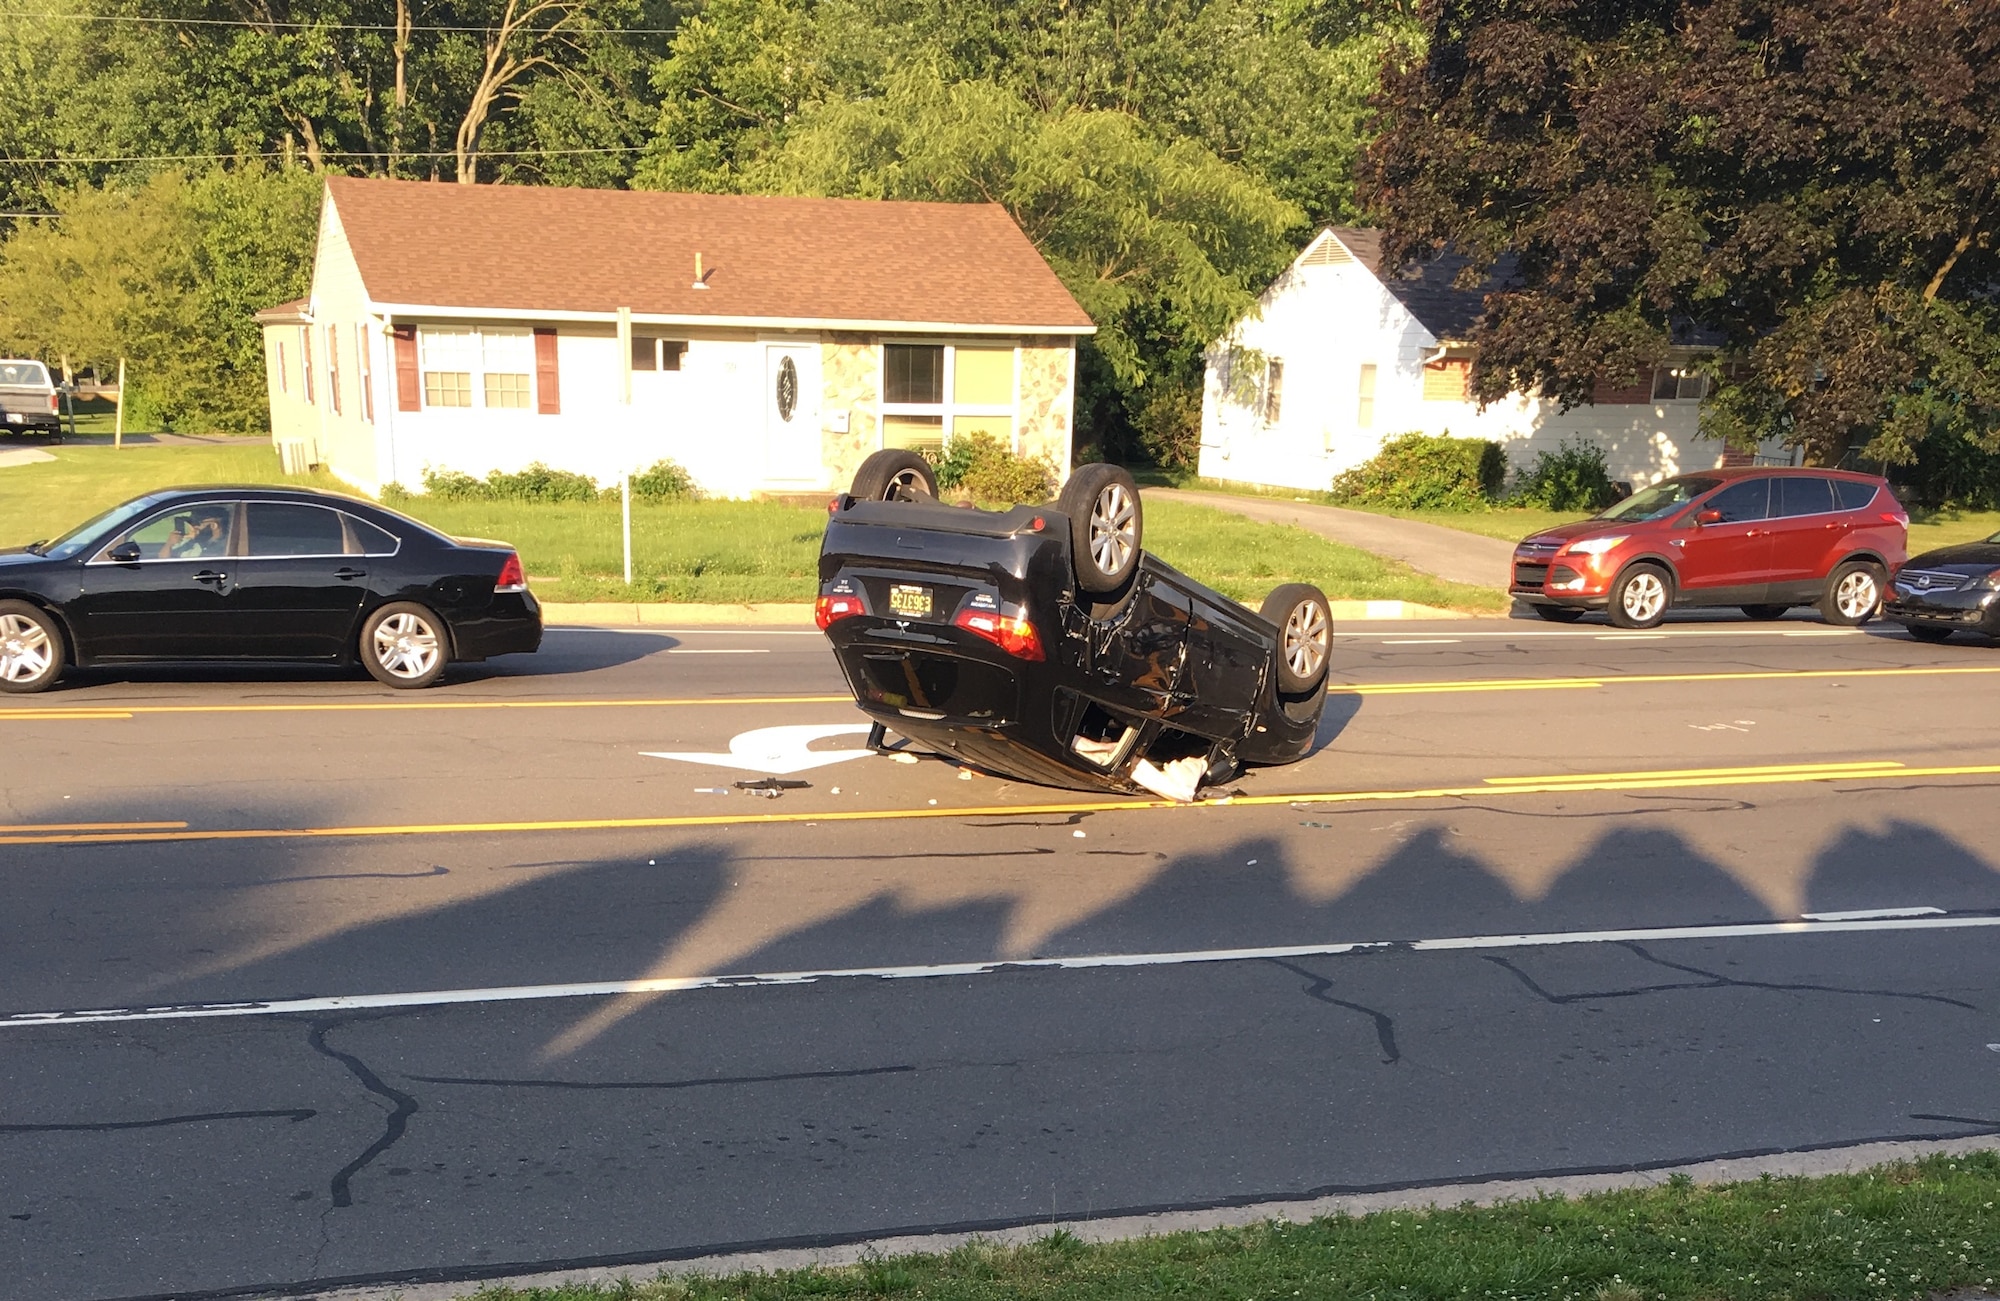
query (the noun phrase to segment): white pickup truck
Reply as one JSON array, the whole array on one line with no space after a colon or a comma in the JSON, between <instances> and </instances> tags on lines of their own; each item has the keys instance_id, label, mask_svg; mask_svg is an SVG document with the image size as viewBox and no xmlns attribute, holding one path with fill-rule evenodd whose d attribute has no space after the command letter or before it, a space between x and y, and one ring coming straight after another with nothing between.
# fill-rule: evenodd
<instances>
[{"instance_id":1,"label":"white pickup truck","mask_svg":"<svg viewBox=\"0 0 2000 1301\"><path fill-rule=\"evenodd\" d=\"M11 433L35 432L60 437L62 430L59 389L43 362L27 359L0 359L0 432Z\"/></svg>"}]
</instances>

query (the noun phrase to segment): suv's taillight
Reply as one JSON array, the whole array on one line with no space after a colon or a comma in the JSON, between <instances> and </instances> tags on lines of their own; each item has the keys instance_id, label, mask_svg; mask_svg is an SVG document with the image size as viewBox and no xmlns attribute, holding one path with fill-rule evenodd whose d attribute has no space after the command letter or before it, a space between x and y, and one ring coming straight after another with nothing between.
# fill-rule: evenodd
<instances>
[{"instance_id":1,"label":"suv's taillight","mask_svg":"<svg viewBox=\"0 0 2000 1301\"><path fill-rule=\"evenodd\" d=\"M867 613L865 603L858 593L838 593L818 596L815 603L815 618L817 626L823 631L836 621L843 618Z\"/></svg>"},{"instance_id":2,"label":"suv's taillight","mask_svg":"<svg viewBox=\"0 0 2000 1301\"><path fill-rule=\"evenodd\" d=\"M527 586L524 570L517 553L509 553L496 580L494 589L495 593L516 593L525 591Z\"/></svg>"},{"instance_id":3,"label":"suv's taillight","mask_svg":"<svg viewBox=\"0 0 2000 1301\"><path fill-rule=\"evenodd\" d=\"M51 392L48 399L50 412L60 414L59 393Z\"/></svg>"},{"instance_id":4,"label":"suv's taillight","mask_svg":"<svg viewBox=\"0 0 2000 1301\"><path fill-rule=\"evenodd\" d=\"M960 611L953 621L954 625L996 645L1014 657L1037 662L1045 661L1046 656L1038 631L1032 623L1023 618L974 606Z\"/></svg>"}]
</instances>

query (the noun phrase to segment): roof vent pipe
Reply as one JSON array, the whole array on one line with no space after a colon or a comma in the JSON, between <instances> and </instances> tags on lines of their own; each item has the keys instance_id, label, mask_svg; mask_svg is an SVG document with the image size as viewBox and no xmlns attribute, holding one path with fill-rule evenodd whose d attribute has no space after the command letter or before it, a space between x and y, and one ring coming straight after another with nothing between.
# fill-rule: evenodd
<instances>
[{"instance_id":1,"label":"roof vent pipe","mask_svg":"<svg viewBox=\"0 0 2000 1301\"><path fill-rule=\"evenodd\" d=\"M706 283L706 274L703 267L703 255L698 250L695 254L695 274L691 289L704 290L708 287Z\"/></svg>"}]
</instances>

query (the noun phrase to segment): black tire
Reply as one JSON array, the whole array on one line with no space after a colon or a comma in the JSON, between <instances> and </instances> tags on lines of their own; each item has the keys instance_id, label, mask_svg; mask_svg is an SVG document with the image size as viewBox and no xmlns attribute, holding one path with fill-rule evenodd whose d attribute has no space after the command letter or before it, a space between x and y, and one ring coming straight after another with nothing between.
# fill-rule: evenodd
<instances>
[{"instance_id":1,"label":"black tire","mask_svg":"<svg viewBox=\"0 0 2000 1301\"><path fill-rule=\"evenodd\" d=\"M1646 629L1658 626L1664 619L1673 599L1672 577L1659 565L1640 563L1631 566L1620 574L1611 591L1608 613L1613 626L1626 629Z\"/></svg>"},{"instance_id":2,"label":"black tire","mask_svg":"<svg viewBox=\"0 0 2000 1301\"><path fill-rule=\"evenodd\" d=\"M28 602L9 600L0 602L0 691L25 694L45 690L54 685L64 669L66 647L61 625L48 612Z\"/></svg>"},{"instance_id":3,"label":"black tire","mask_svg":"<svg viewBox=\"0 0 2000 1301\"><path fill-rule=\"evenodd\" d=\"M866 458L857 469L851 488L851 495L861 500L910 501L922 499L935 500L939 494L934 468L915 451L891 448L878 451Z\"/></svg>"},{"instance_id":4,"label":"black tire","mask_svg":"<svg viewBox=\"0 0 2000 1301\"><path fill-rule=\"evenodd\" d=\"M1906 630L1913 639L1922 642L1936 644L1947 642L1955 629L1948 626L1917 624L1905 624Z\"/></svg>"},{"instance_id":5,"label":"black tire","mask_svg":"<svg viewBox=\"0 0 2000 1301\"><path fill-rule=\"evenodd\" d=\"M377 609L364 621L356 649L362 664L377 681L398 689L422 689L440 681L450 660L449 633L443 620L426 606L408 602L394 602Z\"/></svg>"},{"instance_id":6,"label":"black tire","mask_svg":"<svg viewBox=\"0 0 2000 1301\"><path fill-rule=\"evenodd\" d=\"M1839 626L1855 627L1867 623L1880 609L1886 577L1882 567L1870 561L1852 560L1838 565L1829 576L1824 594L1818 604L1819 611L1826 622Z\"/></svg>"},{"instance_id":7,"label":"black tire","mask_svg":"<svg viewBox=\"0 0 2000 1301\"><path fill-rule=\"evenodd\" d=\"M1758 621L1774 621L1783 617L1790 607L1782 604L1752 604L1739 607L1748 618Z\"/></svg>"},{"instance_id":8,"label":"black tire","mask_svg":"<svg viewBox=\"0 0 2000 1301\"><path fill-rule=\"evenodd\" d=\"M1539 617L1550 622L1565 624L1576 623L1588 612L1582 608L1536 604L1532 608Z\"/></svg>"},{"instance_id":9,"label":"black tire","mask_svg":"<svg viewBox=\"0 0 2000 1301\"><path fill-rule=\"evenodd\" d=\"M1291 696L1310 693L1322 686L1329 668L1332 625L1328 600L1317 586L1296 583L1282 585L1267 595L1260 608L1261 615L1279 629L1280 637L1276 653L1276 673L1280 691Z\"/></svg>"},{"instance_id":10,"label":"black tire","mask_svg":"<svg viewBox=\"0 0 2000 1301\"><path fill-rule=\"evenodd\" d=\"M1072 475L1058 499L1057 508L1069 518L1074 569L1080 588L1099 595L1116 591L1136 570L1143 545L1143 510L1136 481L1123 467L1100 463L1081 467Z\"/></svg>"}]
</instances>

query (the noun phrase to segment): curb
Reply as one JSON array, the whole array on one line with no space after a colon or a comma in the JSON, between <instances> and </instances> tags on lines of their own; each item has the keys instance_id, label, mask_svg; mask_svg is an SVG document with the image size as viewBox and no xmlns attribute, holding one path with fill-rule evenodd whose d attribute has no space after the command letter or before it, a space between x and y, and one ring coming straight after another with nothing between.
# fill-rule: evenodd
<instances>
[{"instance_id":1,"label":"curb","mask_svg":"<svg viewBox=\"0 0 2000 1301\"><path fill-rule=\"evenodd\" d=\"M1086 1241L1104 1243L1170 1233L1388 1211L1490 1205L1554 1194L1570 1197L1667 1184L1677 1174L1701 1184L1738 1183L1763 1177L1808 1177L1859 1172L1884 1164L1926 1156L2000 1150L2000 1134L1931 1141L1878 1142L1604 1172L1433 1185L1194 1210L1047 1222L981 1232L900 1235L833 1245L662 1259L648 1264L579 1267L447 1282L352 1286L264 1295L304 1296L317 1301L458 1301L488 1288L555 1289L565 1284L643 1282L656 1277L719 1276L853 1265L872 1258L946 1252L969 1243L1025 1246L1061 1228Z\"/></svg>"},{"instance_id":2,"label":"curb","mask_svg":"<svg viewBox=\"0 0 2000 1301\"><path fill-rule=\"evenodd\" d=\"M584 603L542 603L544 625L599 628L648 627L814 627L813 605L802 603L730 604L600 602ZM1330 600L1330 616L1337 623L1415 619L1506 618L1506 611L1479 612L1454 610L1398 600Z\"/></svg>"}]
</instances>

